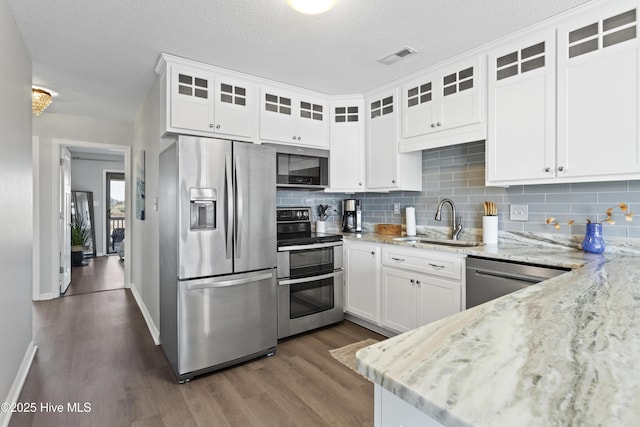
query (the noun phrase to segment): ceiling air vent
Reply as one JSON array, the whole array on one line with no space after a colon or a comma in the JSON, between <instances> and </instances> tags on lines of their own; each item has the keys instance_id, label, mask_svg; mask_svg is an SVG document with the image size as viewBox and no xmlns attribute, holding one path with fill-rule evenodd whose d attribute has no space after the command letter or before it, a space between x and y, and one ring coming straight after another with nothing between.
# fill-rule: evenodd
<instances>
[{"instance_id":1,"label":"ceiling air vent","mask_svg":"<svg viewBox=\"0 0 640 427\"><path fill-rule=\"evenodd\" d=\"M409 47L404 47L404 48L379 60L382 64L390 65L400 60L418 52L414 49Z\"/></svg>"}]
</instances>

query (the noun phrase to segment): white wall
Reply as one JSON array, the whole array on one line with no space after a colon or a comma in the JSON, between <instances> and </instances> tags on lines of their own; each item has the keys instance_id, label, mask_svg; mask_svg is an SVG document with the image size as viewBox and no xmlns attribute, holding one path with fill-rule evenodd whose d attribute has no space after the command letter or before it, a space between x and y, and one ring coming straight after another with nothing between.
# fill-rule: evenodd
<instances>
[{"instance_id":1,"label":"white wall","mask_svg":"<svg viewBox=\"0 0 640 427\"><path fill-rule=\"evenodd\" d=\"M146 204L144 221L134 219L134 225L132 246L132 284L137 290L148 313L147 322L151 321L150 329L157 329L159 325L159 235L158 212L154 210L153 203L158 194L158 175L159 153L168 146L171 140L161 138L160 123L160 98L159 79L156 78L137 117L135 124L135 139L133 152L137 153L141 149L145 149L145 192Z\"/></svg>"},{"instance_id":2,"label":"white wall","mask_svg":"<svg viewBox=\"0 0 640 427\"><path fill-rule=\"evenodd\" d=\"M120 171L124 172L124 156L107 156L98 154L76 153L71 157L80 157L80 159L72 159L71 164L71 187L72 191L89 191L93 193L94 207L94 213L93 224L96 238L94 243L98 257L105 254L105 237L106 233L105 216L105 207L106 201L103 181L106 170L111 171ZM84 159L97 159L95 160L82 160ZM126 201L126 203L131 203L131 201ZM104 159L99 162L98 159Z\"/></svg>"},{"instance_id":3,"label":"white wall","mask_svg":"<svg viewBox=\"0 0 640 427\"><path fill-rule=\"evenodd\" d=\"M0 212L0 223L2 238L0 249L0 351L0 400L4 402L15 397L9 394L16 390L13 385L32 340L32 305L31 298L32 276L32 207L32 161L31 102L30 98L32 71L30 58L5 0L0 0L0 58L0 96L0 153L0 197L2 201ZM5 415L0 412L0 426L4 421Z\"/></svg>"},{"instance_id":4,"label":"white wall","mask_svg":"<svg viewBox=\"0 0 640 427\"><path fill-rule=\"evenodd\" d=\"M53 298L59 295L58 284L54 274L58 267L58 259L57 248L53 248L54 236L58 227L53 225L58 214L57 209L54 205L54 196L58 191L58 184L54 177L54 159L58 159L59 153L54 153L54 139L80 141L91 143L113 144L127 147L131 146L134 138L133 127L132 123L110 121L106 120L51 113L46 111L41 115L33 120L33 135L39 138L39 170L40 174L39 191L40 259L40 299Z\"/></svg>"}]
</instances>

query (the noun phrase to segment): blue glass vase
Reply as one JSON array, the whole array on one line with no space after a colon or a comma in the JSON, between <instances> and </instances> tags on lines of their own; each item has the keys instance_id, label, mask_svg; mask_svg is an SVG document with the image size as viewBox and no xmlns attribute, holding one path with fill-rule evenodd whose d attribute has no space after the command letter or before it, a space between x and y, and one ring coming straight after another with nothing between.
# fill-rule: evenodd
<instances>
[{"instance_id":1,"label":"blue glass vase","mask_svg":"<svg viewBox=\"0 0 640 427\"><path fill-rule=\"evenodd\" d=\"M586 234L584 239L582 243L582 247L585 252L599 254L604 252L605 248L605 244L604 240L602 236L602 224L598 223L586 223Z\"/></svg>"}]
</instances>

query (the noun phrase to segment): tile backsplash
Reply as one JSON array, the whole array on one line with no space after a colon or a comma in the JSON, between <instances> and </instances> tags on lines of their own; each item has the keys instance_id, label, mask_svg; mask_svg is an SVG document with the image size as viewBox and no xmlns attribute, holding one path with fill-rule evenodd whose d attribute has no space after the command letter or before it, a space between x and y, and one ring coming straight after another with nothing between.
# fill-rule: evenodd
<instances>
[{"instance_id":1,"label":"tile backsplash","mask_svg":"<svg viewBox=\"0 0 640 427\"><path fill-rule=\"evenodd\" d=\"M451 221L451 213L448 206L444 207L441 222L433 220L437 205L441 198L450 198L455 202L458 214L463 216L464 228L482 228L482 203L486 200L494 201L499 208L499 230L544 233L584 234L586 218L596 221L604 219L607 208L615 206L614 225L605 224L604 236L640 238L640 216L632 222L627 222L616 206L622 202L627 203L632 211L640 208L640 181L621 181L567 184L519 185L507 187L485 187L485 149L484 140L442 148L423 151L423 192L363 193L352 194L281 190L276 193L278 206L312 206L316 216L318 204L329 204L338 211L330 217L329 227L338 226L340 219L340 203L342 199L355 198L362 200L363 220L365 224L388 223L404 223L404 207L415 206L417 226L449 226ZM509 220L509 204L528 204L529 218L526 222ZM559 232L546 223L546 218L553 216L563 225ZM393 206L396 202L401 204L401 214L394 214ZM566 226L567 219L575 219L575 226Z\"/></svg>"}]
</instances>

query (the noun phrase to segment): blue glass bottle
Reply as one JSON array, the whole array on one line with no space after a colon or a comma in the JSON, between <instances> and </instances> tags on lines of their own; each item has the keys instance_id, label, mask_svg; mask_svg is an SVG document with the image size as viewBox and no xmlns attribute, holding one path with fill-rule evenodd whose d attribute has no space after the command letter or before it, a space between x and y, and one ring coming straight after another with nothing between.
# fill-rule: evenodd
<instances>
[{"instance_id":1,"label":"blue glass bottle","mask_svg":"<svg viewBox=\"0 0 640 427\"><path fill-rule=\"evenodd\" d=\"M586 223L586 234L584 239L582 243L582 247L585 252L593 253L598 254L603 253L605 249L605 244L604 240L602 236L602 224L598 223Z\"/></svg>"}]
</instances>

